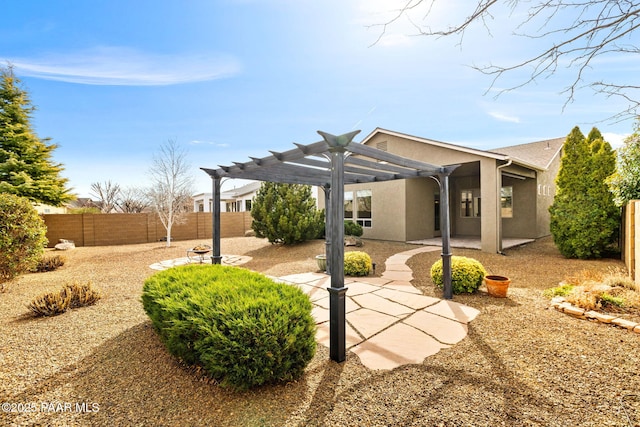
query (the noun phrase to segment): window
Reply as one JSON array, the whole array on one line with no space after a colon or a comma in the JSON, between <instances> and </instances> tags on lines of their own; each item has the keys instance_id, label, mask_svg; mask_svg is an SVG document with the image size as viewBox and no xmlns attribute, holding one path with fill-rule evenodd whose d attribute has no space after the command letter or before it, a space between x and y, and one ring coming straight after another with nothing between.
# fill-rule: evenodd
<instances>
[{"instance_id":1,"label":"window","mask_svg":"<svg viewBox=\"0 0 640 427\"><path fill-rule=\"evenodd\" d=\"M372 219L371 204L371 190L359 190L356 192L357 204L357 223L363 227L369 228L372 226L371 217Z\"/></svg>"},{"instance_id":2,"label":"window","mask_svg":"<svg viewBox=\"0 0 640 427\"><path fill-rule=\"evenodd\" d=\"M507 187L502 187L501 190L501 216L504 218L513 218L513 187L509 186Z\"/></svg>"},{"instance_id":3,"label":"window","mask_svg":"<svg viewBox=\"0 0 640 427\"><path fill-rule=\"evenodd\" d=\"M461 217L479 217L481 212L480 208L481 206L481 198L479 197L480 189L475 189L471 190L461 190L461 203L460 207Z\"/></svg>"},{"instance_id":4,"label":"window","mask_svg":"<svg viewBox=\"0 0 640 427\"><path fill-rule=\"evenodd\" d=\"M249 212L250 210L251 212L252 204L252 200L245 200L245 211Z\"/></svg>"},{"instance_id":5,"label":"window","mask_svg":"<svg viewBox=\"0 0 640 427\"><path fill-rule=\"evenodd\" d=\"M372 195L372 190L358 190L354 192L344 192L344 220L352 220L363 227L368 228L372 227L372 211L371 207Z\"/></svg>"},{"instance_id":6,"label":"window","mask_svg":"<svg viewBox=\"0 0 640 427\"><path fill-rule=\"evenodd\" d=\"M347 219L353 219L353 193L351 192L345 192L344 195L344 218Z\"/></svg>"}]
</instances>

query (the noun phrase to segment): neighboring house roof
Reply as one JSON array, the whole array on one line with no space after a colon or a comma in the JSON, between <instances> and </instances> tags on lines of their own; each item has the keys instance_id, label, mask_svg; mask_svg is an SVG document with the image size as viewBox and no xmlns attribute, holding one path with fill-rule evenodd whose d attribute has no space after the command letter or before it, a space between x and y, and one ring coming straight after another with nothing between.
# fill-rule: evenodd
<instances>
[{"instance_id":1,"label":"neighboring house roof","mask_svg":"<svg viewBox=\"0 0 640 427\"><path fill-rule=\"evenodd\" d=\"M221 198L231 199L240 197L256 192L261 187L261 182L255 181L257 182L251 182L247 184L240 187L225 191L221 193Z\"/></svg>"},{"instance_id":2,"label":"neighboring house roof","mask_svg":"<svg viewBox=\"0 0 640 427\"><path fill-rule=\"evenodd\" d=\"M557 138L535 142L499 148L494 149L489 151L496 152L507 155L515 160L519 160L530 164L536 166L541 169L547 169L554 159L560 153L566 138Z\"/></svg>"},{"instance_id":3,"label":"neighboring house roof","mask_svg":"<svg viewBox=\"0 0 640 427\"><path fill-rule=\"evenodd\" d=\"M557 138L536 142L505 147L489 150L482 150L444 142L414 136L381 128L377 128L361 141L363 145L377 134L385 134L457 151L484 157L507 161L511 160L515 163L531 169L542 170L546 170L554 159L560 152L566 138Z\"/></svg>"},{"instance_id":4,"label":"neighboring house roof","mask_svg":"<svg viewBox=\"0 0 640 427\"><path fill-rule=\"evenodd\" d=\"M247 184L240 187L225 191L221 192L221 200L233 200L253 193L258 191L262 183L257 181L255 182L251 182ZM198 200L212 197L212 193L200 193L193 196L193 199Z\"/></svg>"}]
</instances>

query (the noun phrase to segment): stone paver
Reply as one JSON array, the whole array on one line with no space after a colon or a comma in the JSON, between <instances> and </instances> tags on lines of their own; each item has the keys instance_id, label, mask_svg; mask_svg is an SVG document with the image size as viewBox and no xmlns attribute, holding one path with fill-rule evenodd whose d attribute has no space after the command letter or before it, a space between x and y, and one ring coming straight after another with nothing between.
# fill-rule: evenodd
<instances>
[{"instance_id":1,"label":"stone paver","mask_svg":"<svg viewBox=\"0 0 640 427\"><path fill-rule=\"evenodd\" d=\"M385 263L385 271L381 277L345 278L347 290L345 302L347 314L346 339L347 348L359 357L362 363L369 368L389 370L405 364L422 363L425 358L462 340L467 334L467 323L473 320L480 312L476 309L451 301L425 296L411 284L412 273L405 263L415 254L440 249L431 247L421 247L390 257ZM314 317L318 323L317 339L320 344L329 346L329 313L328 296L314 301ZM329 283L327 275L319 273L311 273L307 275L294 275L278 278L284 282L297 283L303 278L307 282L322 283L324 293ZM323 277L327 280L323 283L318 277ZM312 288L306 285L303 290Z\"/></svg>"},{"instance_id":2,"label":"stone paver","mask_svg":"<svg viewBox=\"0 0 640 427\"><path fill-rule=\"evenodd\" d=\"M422 363L426 357L436 354L443 348L448 347L418 329L402 323L398 323L351 349L360 359L363 364L371 369L377 369L390 370L402 365Z\"/></svg>"}]
</instances>

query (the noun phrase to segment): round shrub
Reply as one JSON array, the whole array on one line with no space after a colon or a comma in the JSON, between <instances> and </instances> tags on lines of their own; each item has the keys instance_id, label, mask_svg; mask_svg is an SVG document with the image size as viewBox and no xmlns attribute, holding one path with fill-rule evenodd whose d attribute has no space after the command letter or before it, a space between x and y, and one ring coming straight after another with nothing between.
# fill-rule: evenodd
<instances>
[{"instance_id":1,"label":"round shrub","mask_svg":"<svg viewBox=\"0 0 640 427\"><path fill-rule=\"evenodd\" d=\"M485 275L488 274L480 262L472 258L457 256L451 256L452 282L452 290L454 294L471 293L477 290L481 285ZM441 290L443 287L442 258L433 264L431 268L431 279Z\"/></svg>"},{"instance_id":2,"label":"round shrub","mask_svg":"<svg viewBox=\"0 0 640 427\"><path fill-rule=\"evenodd\" d=\"M142 298L143 305L161 339L171 353L188 363L201 365L212 377L220 380L222 385L240 389L244 389L269 383L293 380L300 377L315 353L316 345L315 337L316 325L311 313L312 306L308 297L297 287L275 282L263 275L240 268L216 265L190 265L168 269L156 274L147 279L144 284Z\"/></svg>"},{"instance_id":3,"label":"round shrub","mask_svg":"<svg viewBox=\"0 0 640 427\"><path fill-rule=\"evenodd\" d=\"M363 227L357 223L349 220L345 220L344 223L344 235L347 236L352 236L361 237L363 234Z\"/></svg>"},{"instance_id":4,"label":"round shrub","mask_svg":"<svg viewBox=\"0 0 640 427\"><path fill-rule=\"evenodd\" d=\"M348 276L367 276L372 268L372 262L370 257L367 253L360 251L351 251L344 254L344 274Z\"/></svg>"},{"instance_id":5,"label":"round shrub","mask_svg":"<svg viewBox=\"0 0 640 427\"><path fill-rule=\"evenodd\" d=\"M46 235L46 225L28 199L7 193L0 193L0 284L14 278L20 274L31 270L36 267L42 257L47 240Z\"/></svg>"}]
</instances>

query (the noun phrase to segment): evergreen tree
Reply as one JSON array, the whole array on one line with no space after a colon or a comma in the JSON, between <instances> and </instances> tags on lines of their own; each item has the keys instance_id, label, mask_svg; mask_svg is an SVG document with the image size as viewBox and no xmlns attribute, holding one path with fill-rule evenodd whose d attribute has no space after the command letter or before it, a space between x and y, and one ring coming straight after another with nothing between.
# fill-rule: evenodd
<instances>
[{"instance_id":1,"label":"evergreen tree","mask_svg":"<svg viewBox=\"0 0 640 427\"><path fill-rule=\"evenodd\" d=\"M255 232L257 237L267 238L270 243L289 244L294 244L317 238L322 232L324 224L323 213L316 208L315 201L311 194L311 187L307 185L291 184L284 184L264 182L256 195L251 212L253 217L252 228Z\"/></svg>"},{"instance_id":2,"label":"evergreen tree","mask_svg":"<svg viewBox=\"0 0 640 427\"><path fill-rule=\"evenodd\" d=\"M624 206L631 200L635 200L640 199L640 119L636 123L634 133L625 139L625 145L618 149L615 172L606 180L614 197L614 200L617 206Z\"/></svg>"},{"instance_id":3,"label":"evergreen tree","mask_svg":"<svg viewBox=\"0 0 640 427\"><path fill-rule=\"evenodd\" d=\"M557 189L553 204L550 208L551 219L550 228L555 242L563 256L571 258L597 258L604 255L616 239L619 223L619 212L606 185L606 178L613 172L615 165L615 156L609 144L602 137L598 129L593 128L586 139L579 128L575 127L568 136L564 144L560 170L556 182Z\"/></svg>"},{"instance_id":4,"label":"evergreen tree","mask_svg":"<svg viewBox=\"0 0 640 427\"><path fill-rule=\"evenodd\" d=\"M67 179L60 177L62 166L52 162L51 156L57 145L48 143L49 139L42 139L38 138L31 126L30 121L35 107L33 107L26 91L20 87L20 80L15 77L12 68L0 68L0 192L13 194L24 197L34 202L57 206L74 199L66 187Z\"/></svg>"}]
</instances>

